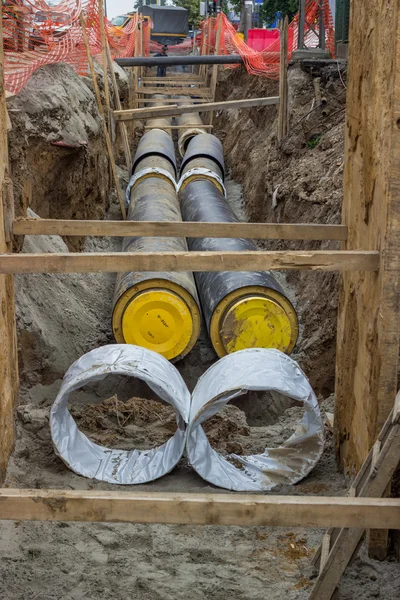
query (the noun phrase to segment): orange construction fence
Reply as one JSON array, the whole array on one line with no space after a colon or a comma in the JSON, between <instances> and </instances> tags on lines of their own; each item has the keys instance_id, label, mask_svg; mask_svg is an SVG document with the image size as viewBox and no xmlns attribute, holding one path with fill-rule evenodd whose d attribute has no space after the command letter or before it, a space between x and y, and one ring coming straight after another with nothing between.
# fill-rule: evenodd
<instances>
[{"instance_id":1,"label":"orange construction fence","mask_svg":"<svg viewBox=\"0 0 400 600\"><path fill-rule=\"evenodd\" d=\"M35 70L42 66L60 62L68 63L80 74L88 74L87 58L80 21L80 14L84 15L91 54L95 57L101 54L101 38L99 0L63 0L53 7L43 0L2 0L2 22L4 46L4 69L6 90L14 94L21 90ZM280 43L278 38L261 52L255 51L246 44L223 13L202 22L200 51L206 54L213 53L217 47L220 54L240 54L249 73L272 78L279 78ZM159 44L150 40L151 22L141 20L137 12L124 28L113 27L104 16L105 31L113 58L138 55L148 56L150 52L159 50ZM334 57L334 28L328 0L306 0L306 22L313 27L306 32L305 43L309 46L317 45L318 37L312 30L318 32L319 16L322 2L327 48ZM289 58L297 46L298 32L298 15L289 26ZM182 44L169 48L172 53L190 53L193 48L193 40L185 40ZM216 39L219 32L219 45Z\"/></svg>"},{"instance_id":2,"label":"orange construction fence","mask_svg":"<svg viewBox=\"0 0 400 600\"><path fill-rule=\"evenodd\" d=\"M87 54L83 40L80 18L81 12L85 19L87 35L91 52L95 57L101 54L100 12L98 0L64 0L52 7L43 0L4 0L2 8L2 24L3 34L5 87L8 92L17 93L26 83L34 71L42 66L62 62L68 63L80 74L88 74ZM105 31L113 57L124 57L136 54L149 55L150 30L148 22L140 22L137 13L123 30L113 26L105 18Z\"/></svg>"}]
</instances>

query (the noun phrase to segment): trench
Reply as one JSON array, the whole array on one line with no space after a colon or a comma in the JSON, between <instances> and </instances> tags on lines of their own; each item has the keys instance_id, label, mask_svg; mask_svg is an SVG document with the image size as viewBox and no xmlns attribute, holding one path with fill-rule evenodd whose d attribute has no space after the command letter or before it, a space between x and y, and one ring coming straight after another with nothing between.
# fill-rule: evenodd
<instances>
[{"instance_id":1,"label":"trench","mask_svg":"<svg viewBox=\"0 0 400 600\"><path fill-rule=\"evenodd\" d=\"M323 534L310 529L233 528L98 524L28 523L0 523L0 592L8 600L23 600L30 591L32 598L124 600L128 595L149 600L192 598L196 600L244 600L277 599L306 600L312 577L308 563ZM16 449L10 461L6 484L11 487L91 489L120 489L119 487L83 478L70 471L53 452L48 423L49 410L68 366L87 351L114 341L111 325L112 302L116 276L105 274L16 276L16 286L21 384L17 421ZM329 181L321 183L324 155L341 148L340 123L326 141L324 154L317 148L311 152L320 178L317 182L308 164L308 180L295 167L311 155L303 148L278 160L272 150L268 171L257 161L271 141L268 131L277 116L269 108L251 111L246 123L237 123L224 116L218 117L217 135L223 140L229 171L226 185L230 204L240 220L267 220L277 212L269 207L271 196L279 182L277 214L284 220L299 220L298 193L310 198L304 220L327 218L334 223L337 215L336 196L328 191ZM157 444L171 435L174 425L169 411L142 382L113 377L81 390L71 397L72 410L82 430L98 442L119 446ZM290 435L299 418L299 407L275 404L253 392L234 401L208 423L208 435L220 452L235 452L277 444ZM312 303L314 281L310 283L283 274L279 280L300 312L300 339L295 354L303 368L314 363L322 409L332 413L331 379L332 359L329 349L335 305L324 307L319 299ZM296 486L282 486L277 493L340 495L347 489L343 478L337 471L331 436L328 431L324 454L312 473ZM360 600L379 596L379 585L371 575L378 574L383 581L394 581L396 565L382 566L363 559L345 575L341 591L342 600L353 599L355 587L363 580L363 592L356 591ZM217 358L204 328L193 350L176 365L190 390ZM205 491L222 492L204 483L183 460L173 472L157 482L140 486L138 490L185 492ZM25 240L23 252L69 251L62 238L42 236ZM118 251L121 247L120 239L90 238L82 242L85 251ZM232 73L220 86L219 96L230 97L243 94L243 74ZM119 219L118 203L114 194L105 219ZM255 96L269 93L254 77L249 93ZM120 169L122 184L127 185L127 173ZM385 595L389 599L391 591L385 583ZM34 206L41 217L41 205ZM316 362L315 357L322 354L324 358ZM327 203L320 200L325 192Z\"/></svg>"}]
</instances>

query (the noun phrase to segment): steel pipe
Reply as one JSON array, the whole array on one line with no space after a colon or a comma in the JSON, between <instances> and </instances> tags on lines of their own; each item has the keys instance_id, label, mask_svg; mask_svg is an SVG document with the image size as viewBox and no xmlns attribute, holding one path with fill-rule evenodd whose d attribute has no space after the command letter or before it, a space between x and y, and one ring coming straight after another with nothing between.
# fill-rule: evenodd
<instances>
[{"instance_id":1,"label":"steel pipe","mask_svg":"<svg viewBox=\"0 0 400 600\"><path fill-rule=\"evenodd\" d=\"M133 161L132 170L132 174L136 171L141 162L145 159L151 158L155 161L155 165L159 164L158 158L165 159L172 165L175 175L177 174L175 153L174 146L169 135L165 131L158 129L154 129L143 135L138 145L136 153Z\"/></svg>"},{"instance_id":2,"label":"steel pipe","mask_svg":"<svg viewBox=\"0 0 400 600\"><path fill-rule=\"evenodd\" d=\"M207 132L203 125L203 122L198 112L194 113L185 113L178 116L177 119L178 126L183 128L178 130L178 147L181 157L183 158L190 142L196 135L208 133ZM178 99L180 104L189 104L187 97L181 97Z\"/></svg>"},{"instance_id":3,"label":"steel pipe","mask_svg":"<svg viewBox=\"0 0 400 600\"><path fill-rule=\"evenodd\" d=\"M157 352L170 360L177 360L185 356L195 344L200 332L200 309L193 273L177 272L163 272L159 273L143 272L131 272L122 274L117 277L112 322L114 335L117 342L139 345ZM130 190L130 203L127 219L134 221L182 221L175 185L175 160L173 142L164 131L157 129L144 135L140 143L134 162L133 184ZM187 244L184 238L131 237L124 239L123 252L172 252L187 251Z\"/></svg>"},{"instance_id":4,"label":"steel pipe","mask_svg":"<svg viewBox=\"0 0 400 600\"><path fill-rule=\"evenodd\" d=\"M150 130L155 129L160 129L166 132L170 137L172 132L170 128L172 123L172 117L156 117L158 118L153 118L146 121L146 125ZM152 107L162 106L165 105L166 96L161 94L156 94L152 96L153 104L152 102Z\"/></svg>"},{"instance_id":5,"label":"steel pipe","mask_svg":"<svg viewBox=\"0 0 400 600\"><path fill-rule=\"evenodd\" d=\"M194 274L203 312L214 349L219 357L242 349L255 347L276 348L287 353L293 351L298 335L298 324L296 312L281 286L270 272L203 272ZM184 221L215 222L239 222L227 201L217 182L203 174L197 177L195 173L179 189L179 198ZM258 250L252 241L244 239L191 238L187 241L190 251L235 251ZM195 138L190 142L183 169L190 170L191 160L186 160L188 155L198 158L193 148L201 139L204 143L204 135ZM208 162L218 174L220 167L215 160L215 155L219 156L218 144L222 147L219 141L215 138Z\"/></svg>"},{"instance_id":6,"label":"steel pipe","mask_svg":"<svg viewBox=\"0 0 400 600\"><path fill-rule=\"evenodd\" d=\"M144 67L163 66L196 65L206 64L210 65L217 64L239 64L244 63L241 54L232 54L230 55L202 55L196 56L192 55L186 56L174 56L158 57L154 56L148 57L115 58L115 62L122 67L135 67L140 66Z\"/></svg>"}]
</instances>

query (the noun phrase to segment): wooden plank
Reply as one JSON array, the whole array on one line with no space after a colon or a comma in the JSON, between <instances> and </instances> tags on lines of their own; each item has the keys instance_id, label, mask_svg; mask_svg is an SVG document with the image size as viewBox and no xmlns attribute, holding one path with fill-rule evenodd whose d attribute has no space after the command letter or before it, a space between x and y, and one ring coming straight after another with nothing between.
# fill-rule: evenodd
<instances>
[{"instance_id":1,"label":"wooden plank","mask_svg":"<svg viewBox=\"0 0 400 600\"><path fill-rule=\"evenodd\" d=\"M159 102L159 100L155 100L152 98L143 98L141 99L137 99L136 102L139 103L151 104L155 104ZM165 98L163 99L164 105L170 105L168 104L176 105L176 98ZM197 99L193 98L189 101L198 105L204 104L204 98L202 99Z\"/></svg>"},{"instance_id":2,"label":"wooden plank","mask_svg":"<svg viewBox=\"0 0 400 600\"><path fill-rule=\"evenodd\" d=\"M122 110L119 91L110 50L108 40L106 40L106 50L108 66L110 71L114 94L115 101L115 105L118 110ZM126 124L123 122L119 123L120 127L121 135L125 156L128 171L130 171L132 164L132 159L128 134Z\"/></svg>"},{"instance_id":3,"label":"wooden plank","mask_svg":"<svg viewBox=\"0 0 400 600\"><path fill-rule=\"evenodd\" d=\"M99 112L103 123L103 132L105 137L108 154L113 175L114 182L119 200L122 215L123 219L126 219L126 215L125 202L118 176L115 163L110 135L108 131L102 104L92 57L91 54L86 29L86 23L82 12L80 15L80 21L83 39L94 88Z\"/></svg>"},{"instance_id":4,"label":"wooden plank","mask_svg":"<svg viewBox=\"0 0 400 600\"><path fill-rule=\"evenodd\" d=\"M187 88L155 87L151 88L142 86L137 93L145 95L163 94L164 95L176 96L177 94L185 96L191 96L204 97L208 98L210 95L210 88Z\"/></svg>"},{"instance_id":5,"label":"wooden plank","mask_svg":"<svg viewBox=\"0 0 400 600\"><path fill-rule=\"evenodd\" d=\"M168 126L168 130L173 130L186 129L194 127L199 127L199 123L195 124L191 123L193 124L189 124L177 126ZM206 125L202 124L201 127L203 129L213 129L213 125ZM144 126L144 129L154 129L154 127L152 126Z\"/></svg>"},{"instance_id":6,"label":"wooden plank","mask_svg":"<svg viewBox=\"0 0 400 600\"><path fill-rule=\"evenodd\" d=\"M159 116L171 116L196 112L204 112L209 111L251 108L257 106L274 105L279 103L279 97L267 97L263 98L256 98L206 103L202 104L200 111L199 106L193 105L182 105L167 108L159 107L158 110L154 108L144 108L118 111L114 111L114 116L116 121L122 121L136 119L146 119ZM157 88L158 92L159 93L161 89Z\"/></svg>"},{"instance_id":7,"label":"wooden plank","mask_svg":"<svg viewBox=\"0 0 400 600\"><path fill-rule=\"evenodd\" d=\"M393 412L388 418L379 436L382 442L381 449L374 468L371 473L371 461L374 453L373 448L356 479L354 488L360 497L381 497L399 464L400 450L400 425L393 422ZM356 553L366 530L358 528L344 529L332 528L327 532L331 537L331 548L330 553L321 569L319 576L310 595L309 600L330 600L333 595L342 575ZM320 546L313 561L314 565L319 560L323 559L322 546ZM385 528L374 529L377 531L385 531ZM369 477L364 477L365 472Z\"/></svg>"},{"instance_id":8,"label":"wooden plank","mask_svg":"<svg viewBox=\"0 0 400 600\"><path fill-rule=\"evenodd\" d=\"M14 289L14 279L12 275L0 275L0 378L0 486L4 481L9 458L14 446L14 411L18 390L18 373ZM7 233L6 225L13 207L9 204L11 189L11 181L9 175L9 165L7 131L7 113L4 80L4 61L2 23L2 6L0 6L0 253L12 252L12 243Z\"/></svg>"},{"instance_id":9,"label":"wooden plank","mask_svg":"<svg viewBox=\"0 0 400 600\"><path fill-rule=\"evenodd\" d=\"M207 252L103 253L9 254L0 254L0 273L36 273L77 272L176 271L249 271L272 270L303 270L336 271L348 270L375 271L379 268L379 252L311 251L245 251L243 252Z\"/></svg>"},{"instance_id":10,"label":"wooden plank","mask_svg":"<svg viewBox=\"0 0 400 600\"><path fill-rule=\"evenodd\" d=\"M400 293L399 282L400 266L395 258L400 254L400 162L400 4L398 0L387 0L384 12L374 0L354 0L351 4L350 30L349 75L347 85L347 100L343 221L349 228L349 236L344 246L345 250L368 249L382 251L381 269L377 275L346 274L343 278L339 300L336 373L335 416L336 442L341 464L348 473L356 472L367 455L393 405L396 393L399 349L399 307ZM376 555L382 556L378 547Z\"/></svg>"},{"instance_id":11,"label":"wooden plank","mask_svg":"<svg viewBox=\"0 0 400 600\"><path fill-rule=\"evenodd\" d=\"M104 90L105 101L106 111L107 118L108 118L111 110L110 95L108 76L107 59L107 53L106 49L107 43L104 18L105 18L104 5L104 0L98 0L99 19L100 25L100 29L102 65L103 72Z\"/></svg>"},{"instance_id":12,"label":"wooden plank","mask_svg":"<svg viewBox=\"0 0 400 600\"><path fill-rule=\"evenodd\" d=\"M219 66L220 65L216 64L212 67L210 83L211 97L212 101L215 102L215 98L217 82L218 72ZM219 55L220 51L221 40L222 30L222 20L223 16L221 13L217 18L217 24L216 39L215 54ZM209 119L209 124L213 123L214 112L210 112Z\"/></svg>"},{"instance_id":13,"label":"wooden plank","mask_svg":"<svg viewBox=\"0 0 400 600\"><path fill-rule=\"evenodd\" d=\"M301 240L345 240L347 236L347 227L340 225L293 224L257 223L228 223L216 222L212 223L196 222L154 222L70 220L20 218L13 222L13 235L49 235L72 236L104 236L187 237L199 238L204 237L225 238L268 239Z\"/></svg>"},{"instance_id":14,"label":"wooden plank","mask_svg":"<svg viewBox=\"0 0 400 600\"><path fill-rule=\"evenodd\" d=\"M207 494L149 493L108 491L0 489L0 520L74 521L97 522L113 522L240 526L324 527L335 525L346 527L400 527L400 499L369 499L334 497L272 496L237 494Z\"/></svg>"},{"instance_id":15,"label":"wooden plank","mask_svg":"<svg viewBox=\"0 0 400 600\"><path fill-rule=\"evenodd\" d=\"M280 66L279 93L280 99L278 121L278 141L280 142L288 133L288 17L286 16L282 26L280 29Z\"/></svg>"}]
</instances>

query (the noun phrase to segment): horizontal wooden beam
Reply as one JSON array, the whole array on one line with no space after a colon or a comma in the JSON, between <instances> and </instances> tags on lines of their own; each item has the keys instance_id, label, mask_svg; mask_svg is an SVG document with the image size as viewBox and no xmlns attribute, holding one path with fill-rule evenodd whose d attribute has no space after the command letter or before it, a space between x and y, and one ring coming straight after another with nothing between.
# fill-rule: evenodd
<instances>
[{"instance_id":1,"label":"horizontal wooden beam","mask_svg":"<svg viewBox=\"0 0 400 600\"><path fill-rule=\"evenodd\" d=\"M140 103L153 104L158 104L160 101L160 99L146 98L138 98L137 97L136 102ZM177 99L175 98L163 98L163 103L166 105L171 104L176 105ZM199 105L205 103L205 99L203 98L191 98L190 101L193 104Z\"/></svg>"},{"instance_id":2,"label":"horizontal wooden beam","mask_svg":"<svg viewBox=\"0 0 400 600\"><path fill-rule=\"evenodd\" d=\"M150 81L152 82L157 81L165 81L167 82L171 80L176 81L180 81L184 82L188 81L192 81L196 82L197 81L203 82L206 80L202 76L189 73L182 74L174 73L169 76L164 77L154 76L147 76L141 79L145 82Z\"/></svg>"},{"instance_id":3,"label":"horizontal wooden beam","mask_svg":"<svg viewBox=\"0 0 400 600\"><path fill-rule=\"evenodd\" d=\"M139 94L152 95L157 94L177 96L176 95L183 96L197 96L206 97L210 96L211 92L210 88L187 88L179 87L181 88L162 87L156 88L144 87L142 86L134 93Z\"/></svg>"},{"instance_id":4,"label":"horizontal wooden beam","mask_svg":"<svg viewBox=\"0 0 400 600\"><path fill-rule=\"evenodd\" d=\"M347 237L347 227L343 225L295 224L260 223L184 222L157 222L109 221L67 220L22 218L13 221L13 235L48 235L71 236L115 236L126 237L133 236L156 237L185 237L200 238L205 237L224 238L269 239L298 240L334 240L345 241Z\"/></svg>"},{"instance_id":5,"label":"horizontal wooden beam","mask_svg":"<svg viewBox=\"0 0 400 600\"><path fill-rule=\"evenodd\" d=\"M249 108L257 106L274 105L279 103L279 97L265 97L263 98L256 98L216 102L204 103L201 106L201 111L197 105L184 105L167 107L143 108L114 111L114 115L115 121L124 121L138 119L146 119L156 117L170 116L198 112L205 112L221 110L225 110ZM160 88L156 88L156 93L160 93Z\"/></svg>"},{"instance_id":6,"label":"horizontal wooden beam","mask_svg":"<svg viewBox=\"0 0 400 600\"><path fill-rule=\"evenodd\" d=\"M171 130L188 129L192 128L209 129L213 129L213 125L207 124L200 124L202 125L192 123L192 124L179 125L175 126L170 126L166 127L166 129ZM145 126L144 129L154 129L154 126Z\"/></svg>"},{"instance_id":7,"label":"horizontal wooden beam","mask_svg":"<svg viewBox=\"0 0 400 600\"><path fill-rule=\"evenodd\" d=\"M380 499L345 497L271 496L239 494L204 494L152 493L107 491L0 489L0 520L115 522L204 525L245 526L312 527L318 528L339 527L366 529L371 528L400 529L400 499Z\"/></svg>"},{"instance_id":8,"label":"horizontal wooden beam","mask_svg":"<svg viewBox=\"0 0 400 600\"><path fill-rule=\"evenodd\" d=\"M366 251L245 251L243 252L204 252L104 253L10 254L0 254L0 273L53 273L118 272L139 271L137 272L186 271L200 272L205 271L244 271L289 270L346 271L352 270L375 271L379 268L380 252Z\"/></svg>"}]
</instances>

